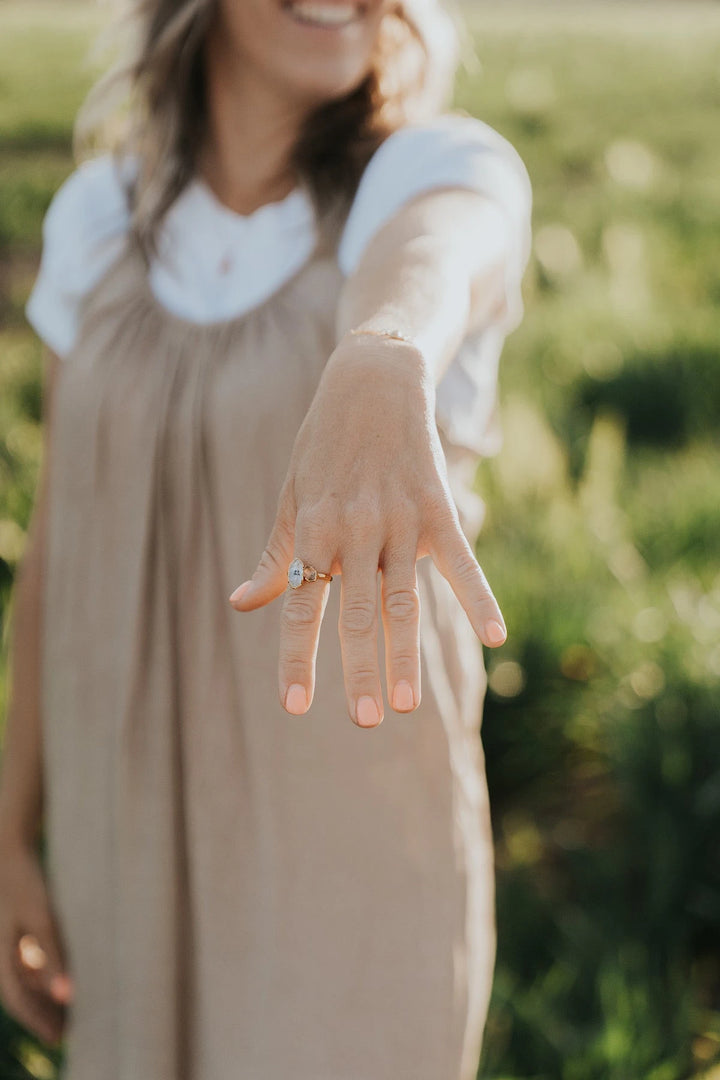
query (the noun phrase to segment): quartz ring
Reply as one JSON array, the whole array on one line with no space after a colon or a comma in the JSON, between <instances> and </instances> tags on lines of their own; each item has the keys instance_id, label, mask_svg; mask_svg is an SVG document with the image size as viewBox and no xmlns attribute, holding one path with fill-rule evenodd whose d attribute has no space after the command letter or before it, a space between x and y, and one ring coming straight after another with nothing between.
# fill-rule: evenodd
<instances>
[{"instance_id":1,"label":"quartz ring","mask_svg":"<svg viewBox=\"0 0 720 1080\"><path fill-rule=\"evenodd\" d=\"M290 564L288 570L288 583L290 587L294 589L299 587L306 581L314 581L320 579L332 581L332 575L318 571L310 565L305 563L299 558L295 558Z\"/></svg>"}]
</instances>

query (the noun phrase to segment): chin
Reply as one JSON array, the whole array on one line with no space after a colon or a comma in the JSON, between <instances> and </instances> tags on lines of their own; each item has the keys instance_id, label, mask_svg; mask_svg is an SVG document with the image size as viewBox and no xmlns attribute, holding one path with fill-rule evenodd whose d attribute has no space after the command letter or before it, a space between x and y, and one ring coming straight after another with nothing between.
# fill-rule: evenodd
<instances>
[{"instance_id":1,"label":"chin","mask_svg":"<svg viewBox=\"0 0 720 1080\"><path fill-rule=\"evenodd\" d=\"M304 78L300 77L294 80L289 88L296 97L305 100L309 105L317 106L344 98L349 95L361 84L368 74L369 68L367 64L361 66L345 64L338 64L333 66L327 65L330 70L318 71L317 69Z\"/></svg>"}]
</instances>

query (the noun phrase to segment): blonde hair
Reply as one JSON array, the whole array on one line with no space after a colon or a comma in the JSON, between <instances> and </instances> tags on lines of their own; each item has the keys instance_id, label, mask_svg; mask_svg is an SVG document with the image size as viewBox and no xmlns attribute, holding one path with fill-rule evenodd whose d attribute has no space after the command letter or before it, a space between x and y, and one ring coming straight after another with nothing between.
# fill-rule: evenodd
<instances>
[{"instance_id":1,"label":"blonde hair","mask_svg":"<svg viewBox=\"0 0 720 1080\"><path fill-rule=\"evenodd\" d=\"M120 54L92 88L76 117L73 140L76 160L94 153L96 148L111 149L118 161L128 155L137 160L137 172L126 188L131 218L131 228L147 258L156 248L157 231L164 215L194 175L196 148L204 119L203 41L212 16L215 0L114 0L118 16L97 44L100 50L108 41L121 42ZM463 51L474 59L470 38L454 0L413 0L398 0L383 18L372 65L363 82L344 97L323 104L307 115L293 149L290 164L312 200L320 230L334 230L346 214L368 160L387 135L407 123L422 122L442 112L450 104L457 70Z\"/></svg>"}]
</instances>

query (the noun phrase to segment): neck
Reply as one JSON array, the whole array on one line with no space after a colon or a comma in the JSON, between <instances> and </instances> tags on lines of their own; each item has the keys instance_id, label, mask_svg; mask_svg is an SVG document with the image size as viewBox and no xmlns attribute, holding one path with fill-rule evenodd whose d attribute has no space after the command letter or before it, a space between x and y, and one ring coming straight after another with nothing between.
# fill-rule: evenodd
<instances>
[{"instance_id":1,"label":"neck","mask_svg":"<svg viewBox=\"0 0 720 1080\"><path fill-rule=\"evenodd\" d=\"M240 64L225 46L221 35L209 33L205 47L207 130L204 144L199 153L197 171L221 202L239 214L249 214L265 204L282 199L296 186L297 178L289 164L290 156L306 112L301 103L289 100L277 83L272 84L247 64Z\"/></svg>"}]
</instances>

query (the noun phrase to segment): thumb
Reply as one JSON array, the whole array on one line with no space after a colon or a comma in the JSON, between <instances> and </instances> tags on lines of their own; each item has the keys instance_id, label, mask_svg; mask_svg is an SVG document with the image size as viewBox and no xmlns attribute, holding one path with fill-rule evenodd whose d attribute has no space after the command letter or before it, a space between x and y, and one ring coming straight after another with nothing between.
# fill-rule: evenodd
<instances>
[{"instance_id":1,"label":"thumb","mask_svg":"<svg viewBox=\"0 0 720 1080\"><path fill-rule=\"evenodd\" d=\"M268 540L255 571L249 579L241 584L229 597L230 602L235 609L242 611L252 610L265 605L284 592L287 585L287 572L293 553L295 530L294 516L288 503L284 503L279 510Z\"/></svg>"}]
</instances>

